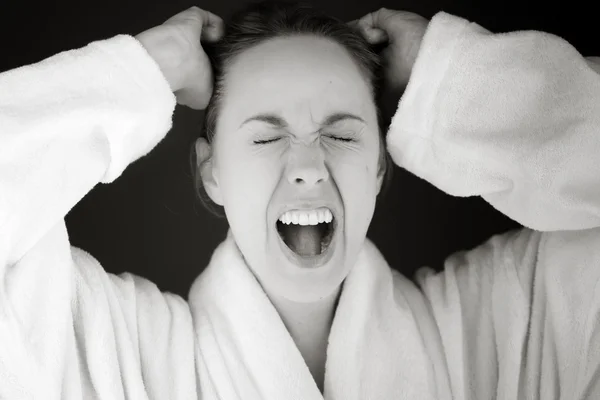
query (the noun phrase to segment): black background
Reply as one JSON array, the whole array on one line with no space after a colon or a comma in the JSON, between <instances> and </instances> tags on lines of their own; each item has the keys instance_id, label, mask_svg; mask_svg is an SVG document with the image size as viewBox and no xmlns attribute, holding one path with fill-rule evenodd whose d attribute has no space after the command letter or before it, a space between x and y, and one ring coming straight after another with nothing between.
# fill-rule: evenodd
<instances>
[{"instance_id":1,"label":"black background","mask_svg":"<svg viewBox=\"0 0 600 400\"><path fill-rule=\"evenodd\" d=\"M72 244L88 251L98 259L107 271L117 273L128 271L152 280L163 290L186 296L191 283L208 262L214 248L225 237L227 222L208 213L195 198L189 166L189 155L192 144L201 127L203 113L178 106L175 112L173 129L150 154L131 165L120 178L110 185L98 185L74 207L66 218ZM445 194L426 182L396 167L390 189L377 208L368 236L375 242L393 267L410 277L418 266L428 265L441 270L444 258L455 251L474 247L493 235L520 226L495 210L480 198L454 198ZM0 72L36 62L61 51L82 47L91 41L105 39L121 33L134 35L193 5L209 10L225 19L246 0L169 1L155 2L128 0L61 2L21 2L0 0ZM496 33L518 30L541 30L561 36L572 44L585 56L600 55L600 24L596 22L594 2L571 2L559 4L509 1L460 0L376 1L313 0L319 7L346 22L383 7L409 10L430 18L440 10L469 19ZM397 104L386 104L388 114Z\"/></svg>"}]
</instances>

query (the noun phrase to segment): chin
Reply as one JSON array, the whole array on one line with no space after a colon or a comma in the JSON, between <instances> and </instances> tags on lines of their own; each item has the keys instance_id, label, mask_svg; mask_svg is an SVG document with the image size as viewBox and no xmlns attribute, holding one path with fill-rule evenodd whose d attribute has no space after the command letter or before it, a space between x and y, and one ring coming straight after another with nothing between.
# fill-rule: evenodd
<instances>
[{"instance_id":1,"label":"chin","mask_svg":"<svg viewBox=\"0 0 600 400\"><path fill-rule=\"evenodd\" d=\"M335 213L331 213L342 218L334 217L324 223L313 223L311 227L303 226L290 226L294 223L283 224L280 220L272 225L274 229L269 229L266 235L264 244L260 245L255 242L246 244L249 264L254 274L267 294L285 298L291 301L305 303L318 301L336 293L354 265L359 249L354 243L361 245L364 240L348 243L345 233L345 225L342 215ZM308 251L296 251L299 245L290 245L290 236L295 232L300 235L319 235L318 240L314 240ZM351 250L357 248L356 252Z\"/></svg>"},{"instance_id":2,"label":"chin","mask_svg":"<svg viewBox=\"0 0 600 400\"><path fill-rule=\"evenodd\" d=\"M340 248L332 255L328 262L321 264L316 268L304 268L283 257L273 257L267 262L268 266L264 276L260 277L261 283L267 292L276 294L291 301L305 303L318 301L337 292L353 266L346 258Z\"/></svg>"}]
</instances>

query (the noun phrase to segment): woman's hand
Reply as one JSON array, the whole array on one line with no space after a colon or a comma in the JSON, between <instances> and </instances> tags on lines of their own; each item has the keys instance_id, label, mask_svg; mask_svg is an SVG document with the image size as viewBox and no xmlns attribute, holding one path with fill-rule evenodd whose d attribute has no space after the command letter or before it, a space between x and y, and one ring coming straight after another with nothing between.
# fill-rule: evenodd
<instances>
[{"instance_id":1,"label":"woman's hand","mask_svg":"<svg viewBox=\"0 0 600 400\"><path fill-rule=\"evenodd\" d=\"M366 15L358 20L350 21L349 25L360 30L367 41L374 45L388 43L382 52L385 77L386 84L394 91L404 90L407 84L429 22L426 18L411 12L390 10L384 7L377 11Z\"/></svg>"},{"instance_id":2,"label":"woman's hand","mask_svg":"<svg viewBox=\"0 0 600 400\"><path fill-rule=\"evenodd\" d=\"M195 6L172 17L162 24L138 34L136 38L145 48L159 66L176 97L178 103L199 110L206 108L212 94L213 86L213 73L211 64L201 45L200 40L215 41L220 39L224 31L222 18Z\"/></svg>"}]
</instances>

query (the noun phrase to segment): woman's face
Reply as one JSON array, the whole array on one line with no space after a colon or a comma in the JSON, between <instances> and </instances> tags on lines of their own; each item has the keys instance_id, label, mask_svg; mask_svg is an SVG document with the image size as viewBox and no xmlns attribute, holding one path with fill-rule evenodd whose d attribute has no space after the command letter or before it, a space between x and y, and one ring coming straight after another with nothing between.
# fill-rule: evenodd
<instances>
[{"instance_id":1,"label":"woman's face","mask_svg":"<svg viewBox=\"0 0 600 400\"><path fill-rule=\"evenodd\" d=\"M379 175L379 140L376 110L369 88L358 68L343 47L327 39L305 36L272 39L240 54L228 70L222 107L216 129L208 175L204 172L206 188L212 199L223 206L235 240L250 267L266 291L300 302L314 301L332 294L344 280L354 263L365 239L382 179Z\"/></svg>"}]
</instances>

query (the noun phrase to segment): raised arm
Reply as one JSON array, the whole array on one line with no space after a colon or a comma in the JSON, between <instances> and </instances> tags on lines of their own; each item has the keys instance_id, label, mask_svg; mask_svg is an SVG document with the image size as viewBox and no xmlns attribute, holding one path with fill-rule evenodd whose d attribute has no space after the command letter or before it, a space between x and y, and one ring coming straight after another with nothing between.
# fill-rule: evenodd
<instances>
[{"instance_id":1,"label":"raised arm","mask_svg":"<svg viewBox=\"0 0 600 400\"><path fill-rule=\"evenodd\" d=\"M492 206L529 228L496 235L474 249L457 252L447 258L441 272L422 267L415 277L433 313L447 364L453 395L460 398L558 398L562 395L579 399L600 397L598 374L600 367L599 345L600 281L600 66L597 58L584 58L571 45L556 36L541 32L520 32L494 34L464 19L440 13L428 25L408 84L388 133L388 148L397 164L454 196L483 196Z\"/></svg>"},{"instance_id":2,"label":"raised arm","mask_svg":"<svg viewBox=\"0 0 600 400\"><path fill-rule=\"evenodd\" d=\"M183 298L161 293L156 286L142 278L126 274L117 277L106 273L98 261L84 251L70 246L63 217L98 182L108 183L118 178L127 165L149 152L169 132L175 101L197 109L205 107L211 93L212 77L209 62L200 45L201 32L205 26L209 37L217 37L220 19L202 10L192 8L135 37L123 35L93 43L81 49L65 52L33 65L0 74L0 398L99 398L146 398L149 392L158 398L181 399L196 393L194 340L189 309Z\"/></svg>"},{"instance_id":3,"label":"raised arm","mask_svg":"<svg viewBox=\"0 0 600 400\"><path fill-rule=\"evenodd\" d=\"M423 40L408 84L388 132L388 149L397 164L453 196L481 196L495 208L527 227L542 231L585 229L600 226L600 65L597 58L585 58L571 45L555 35L535 31L493 34L474 23L440 12L430 22Z\"/></svg>"},{"instance_id":4,"label":"raised arm","mask_svg":"<svg viewBox=\"0 0 600 400\"><path fill-rule=\"evenodd\" d=\"M212 89L212 73L210 63L201 46L200 39L217 40L223 32L221 19L209 12L193 7L174 16L161 25L143 32L136 37L121 35L111 39L92 43L81 49L61 53L39 63L0 74L0 271L16 262L89 191L99 182L108 183L116 179L130 163L147 154L165 135L171 127L171 118L176 102L201 110L208 104Z\"/></svg>"},{"instance_id":5,"label":"raised arm","mask_svg":"<svg viewBox=\"0 0 600 400\"><path fill-rule=\"evenodd\" d=\"M134 37L121 35L108 40L92 43L81 49L62 53L36 64L16 69L0 74L0 269L15 264L52 226L60 221L79 200L99 182L109 183L119 176L128 164L149 152L164 136L171 126L171 117L175 104L175 98L157 65Z\"/></svg>"}]
</instances>

